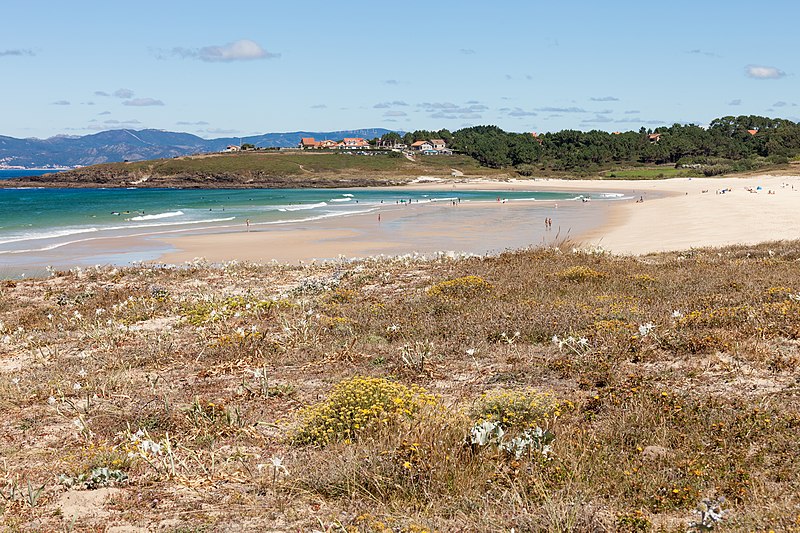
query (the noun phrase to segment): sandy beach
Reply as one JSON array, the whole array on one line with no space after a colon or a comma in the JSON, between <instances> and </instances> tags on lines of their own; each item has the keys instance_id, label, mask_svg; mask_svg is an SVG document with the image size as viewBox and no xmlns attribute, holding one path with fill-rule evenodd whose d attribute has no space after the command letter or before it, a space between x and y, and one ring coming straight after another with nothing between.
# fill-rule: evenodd
<instances>
[{"instance_id":1,"label":"sandy beach","mask_svg":"<svg viewBox=\"0 0 800 533\"><path fill-rule=\"evenodd\" d=\"M636 199L585 204L550 205L547 212L554 220L554 230L545 231L541 218L533 219L525 204L439 206L425 211L392 206L380 210L381 220L373 213L274 228L242 228L241 232L175 236L156 239L176 250L160 258L159 262L176 263L201 258L214 262L234 260L295 262L321 259L445 251L489 253L530 246L559 244L564 242L583 247L599 246L615 254L639 254L687 249L694 247L744 244L800 238L800 176L757 176L742 178L682 178L659 180L557 180L477 181L417 183L406 187L418 190L440 190L445 186L454 190L565 191L622 192ZM571 219L569 227L559 227L559 217ZM537 202L538 214L544 207Z\"/></svg>"}]
</instances>

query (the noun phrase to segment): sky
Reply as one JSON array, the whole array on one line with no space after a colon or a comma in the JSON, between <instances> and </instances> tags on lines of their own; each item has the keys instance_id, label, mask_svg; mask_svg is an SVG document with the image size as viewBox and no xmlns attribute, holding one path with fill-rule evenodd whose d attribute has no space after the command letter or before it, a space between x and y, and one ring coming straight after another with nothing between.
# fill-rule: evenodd
<instances>
[{"instance_id":1,"label":"sky","mask_svg":"<svg viewBox=\"0 0 800 533\"><path fill-rule=\"evenodd\" d=\"M157 129L188 132L207 138L293 131L330 131L381 127L395 130L450 129L487 124L518 132L546 132L566 129L624 131L683 123L705 125L718 116L751 114L800 120L800 54L796 53L800 3L795 0L671 0L666 2L574 0L347 2L308 0L302 2L173 0L113 1L2 0L0 43L0 135L44 138L56 135L84 135L111 129Z\"/></svg>"}]
</instances>

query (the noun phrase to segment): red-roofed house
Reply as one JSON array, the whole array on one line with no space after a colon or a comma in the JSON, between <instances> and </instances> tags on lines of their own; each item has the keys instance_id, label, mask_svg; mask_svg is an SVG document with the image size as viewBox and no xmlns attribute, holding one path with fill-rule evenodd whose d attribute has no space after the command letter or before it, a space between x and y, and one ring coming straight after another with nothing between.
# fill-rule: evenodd
<instances>
[{"instance_id":1,"label":"red-roofed house","mask_svg":"<svg viewBox=\"0 0 800 533\"><path fill-rule=\"evenodd\" d=\"M342 142L339 145L340 147L345 149L360 148L369 147L369 142L362 138L344 138Z\"/></svg>"},{"instance_id":2,"label":"red-roofed house","mask_svg":"<svg viewBox=\"0 0 800 533\"><path fill-rule=\"evenodd\" d=\"M300 141L299 147L303 149L314 149L320 147L320 143L313 138L301 138L301 143Z\"/></svg>"},{"instance_id":3,"label":"red-roofed house","mask_svg":"<svg viewBox=\"0 0 800 533\"><path fill-rule=\"evenodd\" d=\"M324 141L319 141L319 147L322 148L335 148L339 145L336 141L330 140L322 140Z\"/></svg>"},{"instance_id":4,"label":"red-roofed house","mask_svg":"<svg viewBox=\"0 0 800 533\"><path fill-rule=\"evenodd\" d=\"M433 150L433 146L430 142L423 140L413 142L411 145L411 148L418 151L428 151Z\"/></svg>"},{"instance_id":5,"label":"red-roofed house","mask_svg":"<svg viewBox=\"0 0 800 533\"><path fill-rule=\"evenodd\" d=\"M661 134L659 133L648 134L648 138L651 143L655 143L659 141L661 137Z\"/></svg>"},{"instance_id":6,"label":"red-roofed house","mask_svg":"<svg viewBox=\"0 0 800 533\"><path fill-rule=\"evenodd\" d=\"M441 151L446 149L446 143L444 140L440 139L432 139L429 141L432 146L434 150Z\"/></svg>"},{"instance_id":7,"label":"red-roofed house","mask_svg":"<svg viewBox=\"0 0 800 533\"><path fill-rule=\"evenodd\" d=\"M751 129L747 130L747 132L752 135L756 135L758 132L758 130L756 129Z\"/></svg>"}]
</instances>

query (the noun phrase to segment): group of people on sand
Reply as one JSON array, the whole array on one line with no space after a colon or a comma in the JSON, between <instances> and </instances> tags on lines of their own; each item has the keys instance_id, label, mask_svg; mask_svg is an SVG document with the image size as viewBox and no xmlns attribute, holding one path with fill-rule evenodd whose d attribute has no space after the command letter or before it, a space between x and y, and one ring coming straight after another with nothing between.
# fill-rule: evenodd
<instances>
[{"instance_id":1,"label":"group of people on sand","mask_svg":"<svg viewBox=\"0 0 800 533\"><path fill-rule=\"evenodd\" d=\"M552 228L552 219L548 217L546 218L545 219L545 226L548 230Z\"/></svg>"}]
</instances>

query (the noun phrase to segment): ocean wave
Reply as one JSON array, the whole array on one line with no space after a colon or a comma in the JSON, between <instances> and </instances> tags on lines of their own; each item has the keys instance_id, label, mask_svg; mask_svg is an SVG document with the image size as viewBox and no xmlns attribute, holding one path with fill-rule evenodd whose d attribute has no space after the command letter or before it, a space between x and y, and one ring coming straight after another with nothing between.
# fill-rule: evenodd
<instances>
[{"instance_id":1,"label":"ocean wave","mask_svg":"<svg viewBox=\"0 0 800 533\"><path fill-rule=\"evenodd\" d=\"M342 196L347 197L354 197L354 195L349 193L343 193Z\"/></svg>"},{"instance_id":2,"label":"ocean wave","mask_svg":"<svg viewBox=\"0 0 800 533\"><path fill-rule=\"evenodd\" d=\"M320 207L324 207L328 205L327 202L320 202L320 203L289 206L277 209L278 211L285 212L298 211L302 210L315 209Z\"/></svg>"},{"instance_id":3,"label":"ocean wave","mask_svg":"<svg viewBox=\"0 0 800 533\"><path fill-rule=\"evenodd\" d=\"M625 196L625 194L623 193L603 193L599 196L602 198L621 198Z\"/></svg>"},{"instance_id":4,"label":"ocean wave","mask_svg":"<svg viewBox=\"0 0 800 533\"><path fill-rule=\"evenodd\" d=\"M92 233L125 230L136 229L159 228L174 226L180 226L232 221L237 217L220 218L193 221L162 223L160 224L141 224L121 226L95 227L68 229L64 230L40 233L27 234L0 241L0 245L24 242L29 241L53 239L88 233ZM61 242L44 248L27 250L10 250L0 251L0 254L11 253L18 253L49 250L73 243L83 241L73 241L69 242ZM128 237L131 235L123 235L123 237ZM96 238L105 238L99 236Z\"/></svg>"},{"instance_id":5,"label":"ocean wave","mask_svg":"<svg viewBox=\"0 0 800 533\"><path fill-rule=\"evenodd\" d=\"M351 201L352 198L351 197L348 197L344 198L336 198L329 200L332 202L347 202Z\"/></svg>"},{"instance_id":6,"label":"ocean wave","mask_svg":"<svg viewBox=\"0 0 800 533\"><path fill-rule=\"evenodd\" d=\"M173 212L167 212L158 214L150 215L143 215L130 218L131 221L140 221L153 220L185 215L183 211L175 211Z\"/></svg>"},{"instance_id":7,"label":"ocean wave","mask_svg":"<svg viewBox=\"0 0 800 533\"><path fill-rule=\"evenodd\" d=\"M63 237L78 234L96 232L101 230L96 227L89 227L87 228L80 228L60 230L53 231L42 233L26 234L15 237L8 238L4 240L0 240L0 245L33 240L38 240Z\"/></svg>"}]
</instances>

